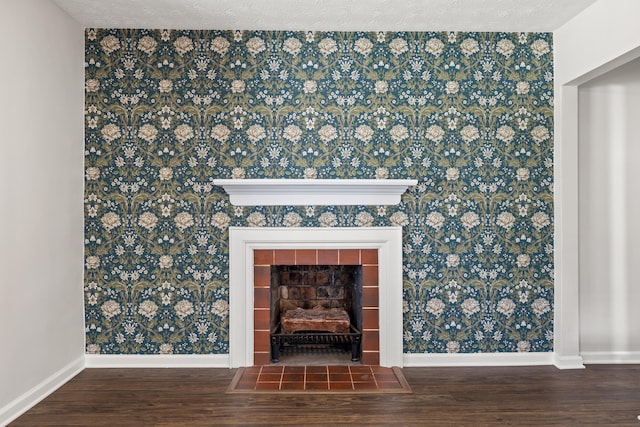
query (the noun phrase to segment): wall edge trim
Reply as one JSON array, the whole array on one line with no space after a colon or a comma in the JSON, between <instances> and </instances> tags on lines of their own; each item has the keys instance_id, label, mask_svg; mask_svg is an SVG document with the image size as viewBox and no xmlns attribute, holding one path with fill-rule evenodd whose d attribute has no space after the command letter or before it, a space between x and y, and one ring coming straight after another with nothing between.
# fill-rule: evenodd
<instances>
[{"instance_id":1,"label":"wall edge trim","mask_svg":"<svg viewBox=\"0 0 640 427\"><path fill-rule=\"evenodd\" d=\"M582 352L581 354L585 364L640 364L640 351L604 351L600 352Z\"/></svg>"},{"instance_id":2,"label":"wall edge trim","mask_svg":"<svg viewBox=\"0 0 640 427\"><path fill-rule=\"evenodd\" d=\"M0 409L0 425L6 425L15 420L66 383L79 373L85 369L85 360L84 355L69 363L65 366Z\"/></svg>"},{"instance_id":3,"label":"wall edge trim","mask_svg":"<svg viewBox=\"0 0 640 427\"><path fill-rule=\"evenodd\" d=\"M87 354L85 357L85 367L88 368L225 368L229 369L229 354L187 355L121 355Z\"/></svg>"},{"instance_id":4,"label":"wall edge trim","mask_svg":"<svg viewBox=\"0 0 640 427\"><path fill-rule=\"evenodd\" d=\"M468 353L446 354L410 354L405 353L403 356L405 367L458 367L491 366L523 366L554 365L554 353L550 352L520 353L510 352L508 353Z\"/></svg>"}]
</instances>

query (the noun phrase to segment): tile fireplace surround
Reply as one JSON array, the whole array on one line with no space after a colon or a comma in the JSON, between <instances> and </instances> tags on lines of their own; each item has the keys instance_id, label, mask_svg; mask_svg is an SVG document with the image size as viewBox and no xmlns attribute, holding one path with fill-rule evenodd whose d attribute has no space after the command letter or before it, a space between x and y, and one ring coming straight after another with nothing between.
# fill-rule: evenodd
<instances>
[{"instance_id":1,"label":"tile fireplace surround","mask_svg":"<svg viewBox=\"0 0 640 427\"><path fill-rule=\"evenodd\" d=\"M366 365L379 365L378 266L378 249L261 249L254 252L254 365L268 365L270 361L271 279L271 267L275 265L329 265L340 266L347 265L362 266L362 363Z\"/></svg>"},{"instance_id":2,"label":"tile fireplace surround","mask_svg":"<svg viewBox=\"0 0 640 427\"><path fill-rule=\"evenodd\" d=\"M361 265L363 269L363 364L387 366L402 366L402 229L397 227L349 228L253 228L231 227L229 232L230 242L230 367L261 365L269 364L269 301L271 265Z\"/></svg>"}]
</instances>

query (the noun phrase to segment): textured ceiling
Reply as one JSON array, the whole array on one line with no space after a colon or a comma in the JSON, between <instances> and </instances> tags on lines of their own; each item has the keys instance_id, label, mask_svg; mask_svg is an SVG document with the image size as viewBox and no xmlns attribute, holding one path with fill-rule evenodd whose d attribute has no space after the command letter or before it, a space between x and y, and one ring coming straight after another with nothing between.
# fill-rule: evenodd
<instances>
[{"instance_id":1,"label":"textured ceiling","mask_svg":"<svg viewBox=\"0 0 640 427\"><path fill-rule=\"evenodd\" d=\"M113 28L205 29L353 31L519 31L553 31L597 0L53 0L63 9L86 27Z\"/></svg>"}]
</instances>

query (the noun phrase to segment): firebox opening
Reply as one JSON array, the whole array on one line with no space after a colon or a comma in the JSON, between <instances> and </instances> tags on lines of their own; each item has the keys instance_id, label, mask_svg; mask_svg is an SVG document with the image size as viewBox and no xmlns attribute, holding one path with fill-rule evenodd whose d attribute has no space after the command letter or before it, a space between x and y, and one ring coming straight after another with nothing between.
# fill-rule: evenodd
<instances>
[{"instance_id":1,"label":"firebox opening","mask_svg":"<svg viewBox=\"0 0 640 427\"><path fill-rule=\"evenodd\" d=\"M362 265L271 265L271 295L270 318L272 362L277 363L281 358L312 359L338 357L348 355L353 363L361 359L362 303Z\"/></svg>"}]
</instances>

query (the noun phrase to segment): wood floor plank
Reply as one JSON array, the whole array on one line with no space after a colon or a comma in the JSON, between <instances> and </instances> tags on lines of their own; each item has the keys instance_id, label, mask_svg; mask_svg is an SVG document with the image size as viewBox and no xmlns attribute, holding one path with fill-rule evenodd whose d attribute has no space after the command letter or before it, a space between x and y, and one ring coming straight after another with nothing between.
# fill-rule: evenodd
<instances>
[{"instance_id":1,"label":"wood floor plank","mask_svg":"<svg viewBox=\"0 0 640 427\"><path fill-rule=\"evenodd\" d=\"M404 368L403 372L414 394L353 395L257 394L229 394L225 392L236 371L226 369L86 369L15 421L11 426L297 426L359 425L378 426L506 426L510 425L551 426L587 426L591 425L640 426L640 365L590 365L587 369L562 371L550 366L524 367L434 368Z\"/></svg>"}]
</instances>

